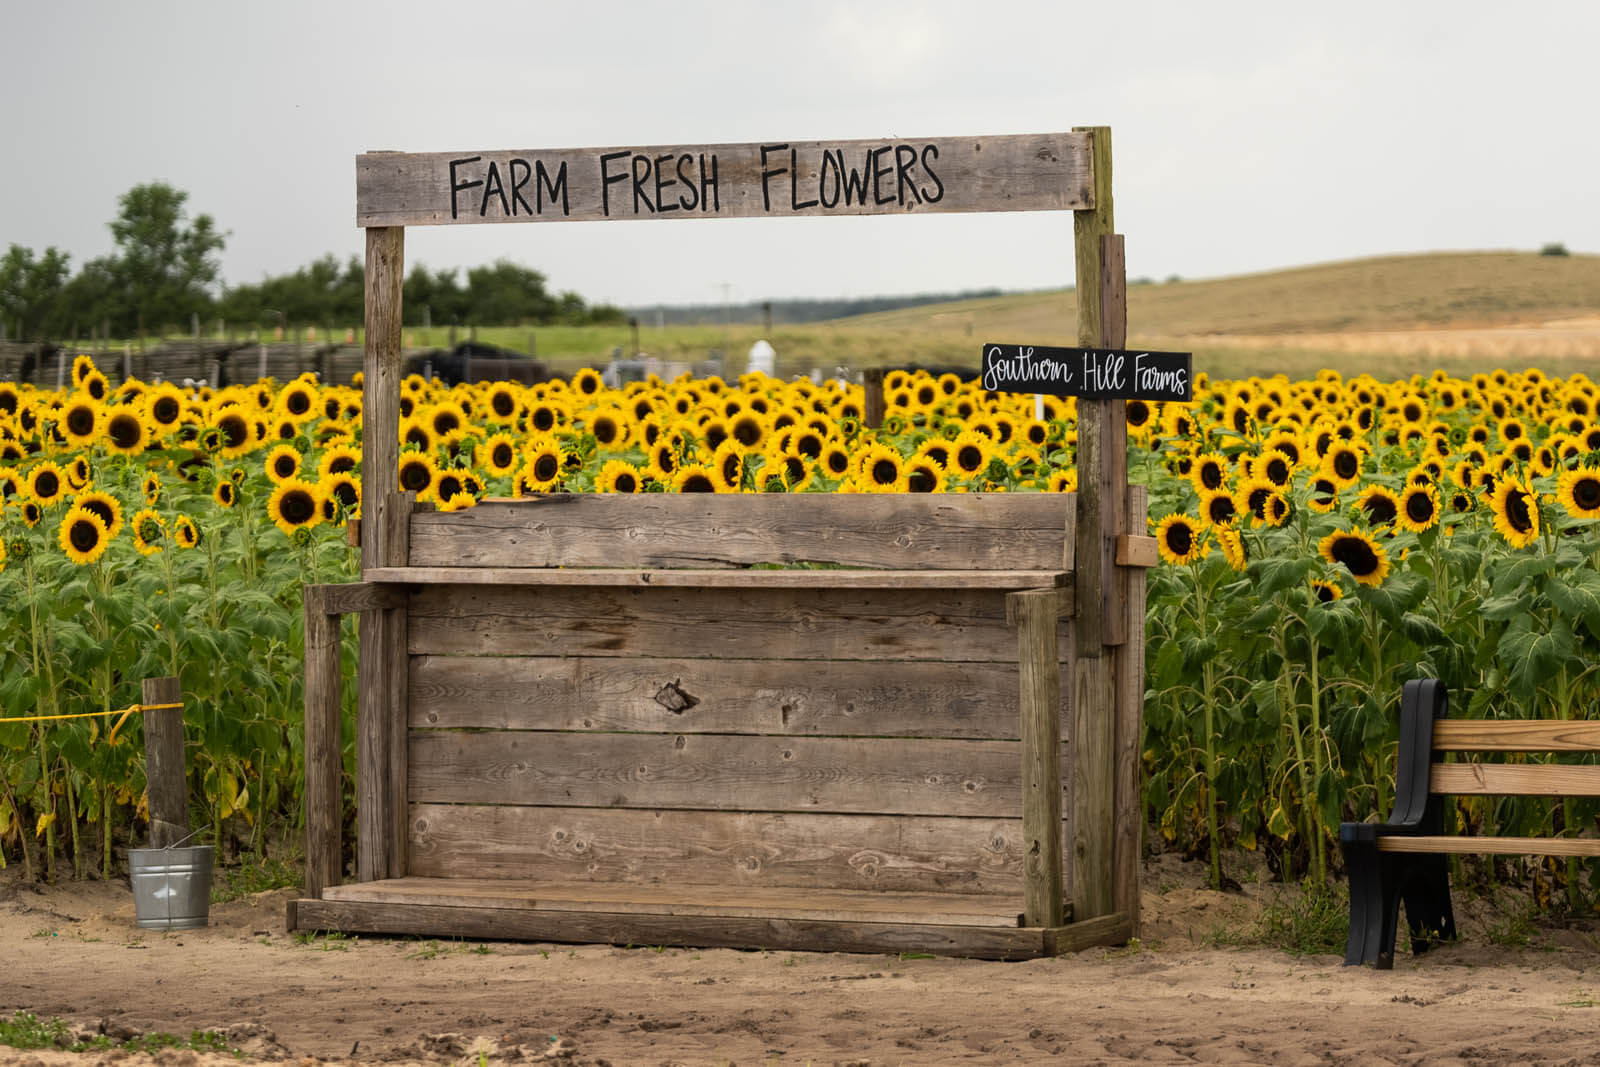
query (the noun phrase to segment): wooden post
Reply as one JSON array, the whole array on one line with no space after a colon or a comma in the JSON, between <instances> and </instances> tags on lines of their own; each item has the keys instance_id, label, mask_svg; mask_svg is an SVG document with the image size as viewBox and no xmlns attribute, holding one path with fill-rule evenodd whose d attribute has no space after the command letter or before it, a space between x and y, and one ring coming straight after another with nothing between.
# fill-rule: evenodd
<instances>
[{"instance_id":1,"label":"wooden post","mask_svg":"<svg viewBox=\"0 0 1600 1067\"><path fill-rule=\"evenodd\" d=\"M1116 696L1114 736L1114 850L1113 909L1128 916L1134 937L1140 930L1140 871L1144 825L1142 798L1143 703L1145 670L1146 576L1143 567L1117 568L1127 581L1125 612L1128 640L1115 651ZM1147 489L1143 486L1127 487L1127 516L1132 529L1144 530L1148 514Z\"/></svg>"},{"instance_id":2,"label":"wooden post","mask_svg":"<svg viewBox=\"0 0 1600 1067\"><path fill-rule=\"evenodd\" d=\"M1125 630L1124 605L1117 602L1114 558L1117 536L1125 530L1126 422L1121 399L1079 399L1077 407L1079 491L1074 536L1076 601L1072 745L1073 914L1075 922L1107 915L1114 911L1114 784L1116 681L1112 657L1105 651ZM1115 348L1125 332L1115 282L1106 280L1107 259L1120 256L1120 243L1106 240L1113 232L1110 128L1097 126L1086 131L1092 136L1094 208L1074 212L1078 340L1079 347Z\"/></svg>"},{"instance_id":3,"label":"wooden post","mask_svg":"<svg viewBox=\"0 0 1600 1067\"><path fill-rule=\"evenodd\" d=\"M405 752L404 693L406 620L404 608L364 611L359 630L358 795L357 872L361 882L401 876L405 873L406 814L404 796ZM367 228L363 421L363 568L406 565L402 544L396 557L390 513L397 494L398 428L401 363L404 230L401 226Z\"/></svg>"},{"instance_id":4,"label":"wooden post","mask_svg":"<svg viewBox=\"0 0 1600 1067\"><path fill-rule=\"evenodd\" d=\"M304 646L305 684L304 689L306 777L305 800L306 833L305 844L306 865L304 891L307 898L318 899L324 887L338 885L342 879L342 765L340 616L328 613L322 586L304 587Z\"/></svg>"},{"instance_id":5,"label":"wooden post","mask_svg":"<svg viewBox=\"0 0 1600 1067\"><path fill-rule=\"evenodd\" d=\"M863 426L870 429L878 429L883 423L886 407L883 386L885 372L882 367L863 370Z\"/></svg>"},{"instance_id":6,"label":"wooden post","mask_svg":"<svg viewBox=\"0 0 1600 1067\"><path fill-rule=\"evenodd\" d=\"M1061 755L1061 685L1057 626L1060 598L1056 590L1035 590L1007 594L1007 617L1018 629L1023 807L1024 925L1046 927L1060 926L1064 920Z\"/></svg>"},{"instance_id":7,"label":"wooden post","mask_svg":"<svg viewBox=\"0 0 1600 1067\"><path fill-rule=\"evenodd\" d=\"M143 712L151 848L170 848L190 834L182 708L155 708ZM141 704L147 706L182 703L180 678L169 677L143 679Z\"/></svg>"}]
</instances>

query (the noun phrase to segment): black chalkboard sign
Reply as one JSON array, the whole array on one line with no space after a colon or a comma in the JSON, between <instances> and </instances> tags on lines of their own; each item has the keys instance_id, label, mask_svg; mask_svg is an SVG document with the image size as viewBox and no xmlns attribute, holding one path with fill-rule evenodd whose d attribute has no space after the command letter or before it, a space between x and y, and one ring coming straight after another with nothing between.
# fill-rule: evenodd
<instances>
[{"instance_id":1,"label":"black chalkboard sign","mask_svg":"<svg viewBox=\"0 0 1600 1067\"><path fill-rule=\"evenodd\" d=\"M1130 350L1072 348L1006 344L984 344L981 383L989 391L1035 393L1086 398L1111 398L1185 402L1192 400L1192 354Z\"/></svg>"}]
</instances>

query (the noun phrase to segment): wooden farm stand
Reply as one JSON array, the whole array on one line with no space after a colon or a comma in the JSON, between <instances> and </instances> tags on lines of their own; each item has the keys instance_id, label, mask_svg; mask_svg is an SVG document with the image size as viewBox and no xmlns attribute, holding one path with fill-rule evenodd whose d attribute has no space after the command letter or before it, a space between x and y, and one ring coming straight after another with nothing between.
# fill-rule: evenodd
<instances>
[{"instance_id":1,"label":"wooden farm stand","mask_svg":"<svg viewBox=\"0 0 1600 1067\"><path fill-rule=\"evenodd\" d=\"M473 222L1046 209L1075 211L1080 345L1116 349L1124 340L1122 243L1112 232L1109 129L1042 136L447 155L369 154L358 159L358 223L367 227L363 573L360 583L306 588L307 867L304 898L289 903L289 929L540 940L1036 957L1126 940L1137 931L1145 566L1155 562L1142 489L1126 485L1123 401L1079 401L1079 494L544 496L440 514L396 487L404 225ZM339 621L360 614L355 881L343 881ZM829 179L844 166L866 174L854 198Z\"/></svg>"}]
</instances>

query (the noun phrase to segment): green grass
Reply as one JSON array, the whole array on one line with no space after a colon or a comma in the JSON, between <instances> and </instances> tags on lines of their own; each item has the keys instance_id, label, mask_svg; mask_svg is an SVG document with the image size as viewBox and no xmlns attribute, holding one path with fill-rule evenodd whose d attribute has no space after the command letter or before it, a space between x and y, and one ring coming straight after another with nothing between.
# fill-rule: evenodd
<instances>
[{"instance_id":1,"label":"green grass","mask_svg":"<svg viewBox=\"0 0 1600 1067\"><path fill-rule=\"evenodd\" d=\"M211 894L211 903L216 904L231 902L256 893L283 888L296 887L300 884L301 868L298 861L287 861L274 857L258 857L248 855L241 857L240 866L216 871Z\"/></svg>"},{"instance_id":2,"label":"green grass","mask_svg":"<svg viewBox=\"0 0 1600 1067\"><path fill-rule=\"evenodd\" d=\"M1209 947L1269 947L1297 956L1338 954L1343 952L1348 934L1348 891L1344 884L1320 885L1307 881L1297 891L1283 890L1273 893L1252 925L1228 921L1215 928L1204 941Z\"/></svg>"},{"instance_id":3,"label":"green grass","mask_svg":"<svg viewBox=\"0 0 1600 1067\"><path fill-rule=\"evenodd\" d=\"M188 1037L157 1031L144 1034L122 1041L99 1035L87 1040L75 1040L67 1024L59 1018L41 1019L32 1013L17 1010L10 1020L0 1019L0 1045L26 1050L57 1049L78 1053L91 1051L122 1050L130 1052L154 1053L164 1049L175 1049L238 1054L221 1035L210 1031L192 1031Z\"/></svg>"}]
</instances>

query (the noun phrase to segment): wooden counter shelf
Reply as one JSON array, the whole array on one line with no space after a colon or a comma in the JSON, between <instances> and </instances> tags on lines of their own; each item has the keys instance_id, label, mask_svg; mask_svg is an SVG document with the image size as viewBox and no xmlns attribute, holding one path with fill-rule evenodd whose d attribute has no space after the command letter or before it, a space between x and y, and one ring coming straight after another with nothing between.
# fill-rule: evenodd
<instances>
[{"instance_id":1,"label":"wooden counter shelf","mask_svg":"<svg viewBox=\"0 0 1600 1067\"><path fill-rule=\"evenodd\" d=\"M1072 587L1070 570L963 570L779 569L726 568L690 569L413 567L367 568L362 578L369 583L424 585L597 586L778 589L947 589L1022 590Z\"/></svg>"}]
</instances>

